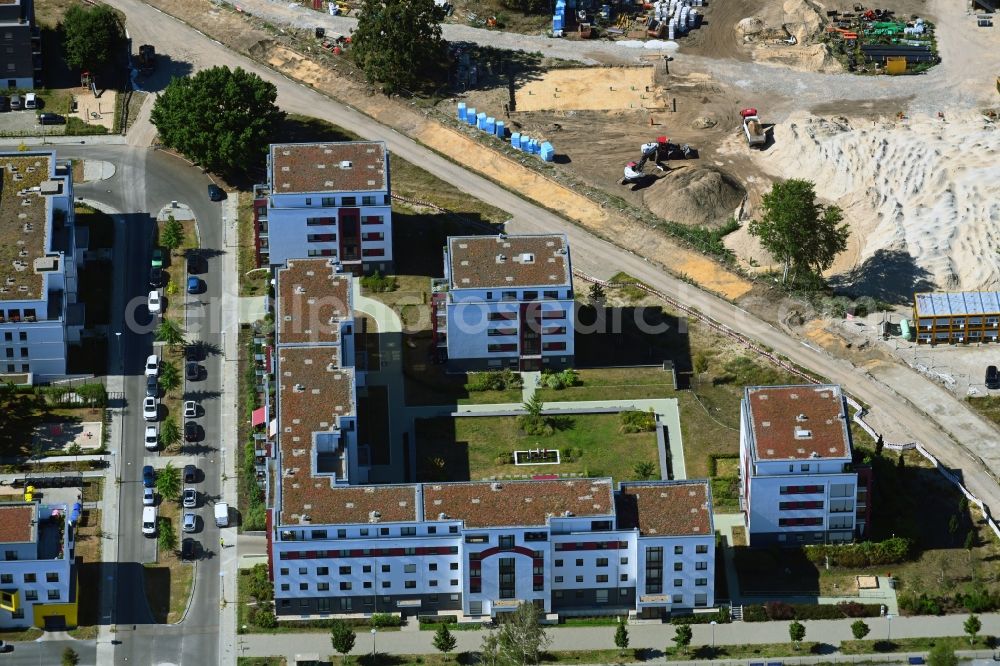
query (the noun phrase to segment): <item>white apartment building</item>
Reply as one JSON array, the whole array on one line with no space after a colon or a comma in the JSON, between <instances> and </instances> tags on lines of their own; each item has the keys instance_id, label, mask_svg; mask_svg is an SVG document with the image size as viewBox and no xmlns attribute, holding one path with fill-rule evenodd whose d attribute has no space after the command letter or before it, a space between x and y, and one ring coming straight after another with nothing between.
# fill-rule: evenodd
<instances>
[{"instance_id":1,"label":"white apartment building","mask_svg":"<svg viewBox=\"0 0 1000 666\"><path fill-rule=\"evenodd\" d=\"M280 618L291 619L386 612L414 615L457 614L470 618L492 617L527 601L554 615L632 614L655 617L714 605L715 544L708 482L649 482L624 484L616 494L609 479L591 479L441 483L338 487L299 479L309 489L310 521L302 521L299 505L282 505L269 539L269 564L275 588L276 612Z\"/></svg>"},{"instance_id":2,"label":"white apartment building","mask_svg":"<svg viewBox=\"0 0 1000 666\"><path fill-rule=\"evenodd\" d=\"M741 407L740 450L740 479L741 507L746 516L750 546L848 542L865 534L870 520L870 468L853 464L852 443L846 402L839 386L833 385L747 387Z\"/></svg>"},{"instance_id":3,"label":"white apartment building","mask_svg":"<svg viewBox=\"0 0 1000 666\"><path fill-rule=\"evenodd\" d=\"M53 151L0 153L0 167L4 176L0 192L0 375L25 376L22 382L45 381L67 375L67 346L79 342L84 321L82 305L77 303L78 271L85 248L79 247L75 227L74 200L71 168L66 164L59 164Z\"/></svg>"},{"instance_id":4,"label":"white apartment building","mask_svg":"<svg viewBox=\"0 0 1000 666\"><path fill-rule=\"evenodd\" d=\"M570 255L565 234L449 237L444 252L444 278L433 282L432 308L434 347L439 360L446 361L450 369L458 371L508 368L523 371L537 371L544 367L559 368L572 365L574 353L574 301Z\"/></svg>"},{"instance_id":5,"label":"white apartment building","mask_svg":"<svg viewBox=\"0 0 1000 666\"><path fill-rule=\"evenodd\" d=\"M337 259L346 270L355 274L393 271L389 155L384 142L360 142L272 144L267 163L268 183L255 187L254 202L255 240L258 266L279 266L295 258L326 257Z\"/></svg>"},{"instance_id":6,"label":"white apartment building","mask_svg":"<svg viewBox=\"0 0 1000 666\"><path fill-rule=\"evenodd\" d=\"M0 549L4 553L0 565L0 628L7 629L34 626L41 628L58 629L76 626L78 618L77 580L74 566L74 515L68 515L66 504L50 505L36 503L0 503Z\"/></svg>"}]
</instances>

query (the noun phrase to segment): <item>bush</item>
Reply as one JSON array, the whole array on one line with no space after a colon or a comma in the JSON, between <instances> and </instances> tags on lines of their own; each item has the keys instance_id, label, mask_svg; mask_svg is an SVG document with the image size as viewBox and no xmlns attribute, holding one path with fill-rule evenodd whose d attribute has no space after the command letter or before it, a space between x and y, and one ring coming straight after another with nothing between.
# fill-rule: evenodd
<instances>
[{"instance_id":1,"label":"bush","mask_svg":"<svg viewBox=\"0 0 1000 666\"><path fill-rule=\"evenodd\" d=\"M714 613L703 613L672 616L670 619L671 624L678 625L705 624L716 622L722 624L731 622L731 618L730 611L728 606L722 606L720 610Z\"/></svg>"},{"instance_id":2,"label":"bush","mask_svg":"<svg viewBox=\"0 0 1000 666\"><path fill-rule=\"evenodd\" d=\"M489 371L470 373L468 382L465 386L466 391L499 391L516 389L520 389L523 385L523 381L519 373L516 373L509 369L497 371Z\"/></svg>"},{"instance_id":3,"label":"bush","mask_svg":"<svg viewBox=\"0 0 1000 666\"><path fill-rule=\"evenodd\" d=\"M550 371L543 373L542 378L543 385L550 389L559 390L569 387L577 386L582 383L576 371L572 369L566 369L560 372L554 372Z\"/></svg>"},{"instance_id":4,"label":"bush","mask_svg":"<svg viewBox=\"0 0 1000 666\"><path fill-rule=\"evenodd\" d=\"M267 629L275 628L277 625L277 620L273 611L268 609L259 609L254 618L255 624L259 627Z\"/></svg>"},{"instance_id":5,"label":"bush","mask_svg":"<svg viewBox=\"0 0 1000 666\"><path fill-rule=\"evenodd\" d=\"M795 613L794 609L791 605L781 601L768 601L764 606L767 617L771 620L791 620L795 618Z\"/></svg>"},{"instance_id":6,"label":"bush","mask_svg":"<svg viewBox=\"0 0 1000 666\"><path fill-rule=\"evenodd\" d=\"M746 622L761 622L769 620L768 616L763 605L756 604L754 605L748 605L743 607L743 620Z\"/></svg>"},{"instance_id":7,"label":"bush","mask_svg":"<svg viewBox=\"0 0 1000 666\"><path fill-rule=\"evenodd\" d=\"M779 600L767 602L763 605L756 605L744 606L743 613L743 619L747 622L759 622L773 620L795 620L802 621L806 620L837 619L863 617L876 617L880 615L881 609L881 604L863 604L855 602L842 602L835 605L803 604L789 604Z\"/></svg>"},{"instance_id":8,"label":"bush","mask_svg":"<svg viewBox=\"0 0 1000 666\"><path fill-rule=\"evenodd\" d=\"M853 544L831 545L814 545L805 547L805 554L810 561L818 565L824 565L828 556L832 565L852 568L876 566L899 563L911 559L913 543L910 539L899 537L894 537L880 542L867 541Z\"/></svg>"},{"instance_id":9,"label":"bush","mask_svg":"<svg viewBox=\"0 0 1000 666\"><path fill-rule=\"evenodd\" d=\"M373 613L369 621L370 626L375 628L392 627L396 627L401 626L402 622L401 617L386 613Z\"/></svg>"},{"instance_id":10,"label":"bush","mask_svg":"<svg viewBox=\"0 0 1000 666\"><path fill-rule=\"evenodd\" d=\"M397 289L397 281L395 276L384 276L377 271L369 276L365 276L361 278L361 285L370 292L379 293L390 292Z\"/></svg>"},{"instance_id":11,"label":"bush","mask_svg":"<svg viewBox=\"0 0 1000 666\"><path fill-rule=\"evenodd\" d=\"M499 454L495 457L494 462L497 465L507 465L514 464L514 454L511 452L504 452Z\"/></svg>"},{"instance_id":12,"label":"bush","mask_svg":"<svg viewBox=\"0 0 1000 666\"><path fill-rule=\"evenodd\" d=\"M518 416L516 421L519 428L527 435L545 437L554 435L555 429L548 418L542 416L524 415Z\"/></svg>"},{"instance_id":13,"label":"bush","mask_svg":"<svg viewBox=\"0 0 1000 666\"><path fill-rule=\"evenodd\" d=\"M620 411L620 423L619 432L624 433L628 433L649 432L655 430L656 424L655 413L651 410L647 412L635 410Z\"/></svg>"},{"instance_id":14,"label":"bush","mask_svg":"<svg viewBox=\"0 0 1000 666\"><path fill-rule=\"evenodd\" d=\"M928 596L925 592L919 595L903 593L898 596L898 603L900 610L913 614L920 615L940 615L944 612L942 603L940 599Z\"/></svg>"},{"instance_id":15,"label":"bush","mask_svg":"<svg viewBox=\"0 0 1000 666\"><path fill-rule=\"evenodd\" d=\"M974 589L966 594L959 593L956 597L957 605L963 606L967 610L973 613L981 613L994 611L1000 608L1000 595L988 591L984 589Z\"/></svg>"}]
</instances>

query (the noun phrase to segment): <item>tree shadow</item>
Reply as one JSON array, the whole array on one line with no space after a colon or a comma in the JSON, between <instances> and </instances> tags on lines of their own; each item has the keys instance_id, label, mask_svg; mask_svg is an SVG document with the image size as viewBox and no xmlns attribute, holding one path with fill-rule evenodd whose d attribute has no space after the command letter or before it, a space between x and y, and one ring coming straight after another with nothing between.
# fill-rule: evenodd
<instances>
[{"instance_id":1,"label":"tree shadow","mask_svg":"<svg viewBox=\"0 0 1000 666\"><path fill-rule=\"evenodd\" d=\"M930 273L916 264L913 257L904 250L881 249L860 265L850 271L831 277L829 284L834 290L855 297L867 296L896 305L911 303L915 292L932 291L937 289Z\"/></svg>"},{"instance_id":2,"label":"tree shadow","mask_svg":"<svg viewBox=\"0 0 1000 666\"><path fill-rule=\"evenodd\" d=\"M426 481L469 481L470 475L469 442L457 441L455 418L443 418L417 419L414 424L416 443L416 456L417 480Z\"/></svg>"},{"instance_id":3,"label":"tree shadow","mask_svg":"<svg viewBox=\"0 0 1000 666\"><path fill-rule=\"evenodd\" d=\"M449 50L452 56L452 64L449 74L449 84L453 90L460 91L491 89L506 85L509 93L508 105L511 112L516 110L515 92L517 87L531 80L540 79L544 74L543 55L539 53L530 53L523 51L513 51L467 42L449 42Z\"/></svg>"},{"instance_id":4,"label":"tree shadow","mask_svg":"<svg viewBox=\"0 0 1000 666\"><path fill-rule=\"evenodd\" d=\"M156 57L156 67L147 74L140 73L136 80L137 84L143 92L155 93L163 91L173 78L183 78L192 74L194 70L193 64L187 61L174 59L171 55L157 52ZM133 58L137 64L138 57L136 54Z\"/></svg>"}]
</instances>

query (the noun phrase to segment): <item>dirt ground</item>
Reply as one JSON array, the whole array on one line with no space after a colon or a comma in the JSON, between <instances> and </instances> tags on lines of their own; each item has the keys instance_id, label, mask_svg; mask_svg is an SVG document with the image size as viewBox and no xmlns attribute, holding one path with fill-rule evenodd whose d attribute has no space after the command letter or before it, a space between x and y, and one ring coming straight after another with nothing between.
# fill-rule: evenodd
<instances>
[{"instance_id":1,"label":"dirt ground","mask_svg":"<svg viewBox=\"0 0 1000 666\"><path fill-rule=\"evenodd\" d=\"M661 91L654 86L653 68L615 68L610 71L603 68L573 68L549 71L539 78L529 82L516 91L516 109L521 112L565 110L625 110L654 109L659 110L662 106Z\"/></svg>"}]
</instances>

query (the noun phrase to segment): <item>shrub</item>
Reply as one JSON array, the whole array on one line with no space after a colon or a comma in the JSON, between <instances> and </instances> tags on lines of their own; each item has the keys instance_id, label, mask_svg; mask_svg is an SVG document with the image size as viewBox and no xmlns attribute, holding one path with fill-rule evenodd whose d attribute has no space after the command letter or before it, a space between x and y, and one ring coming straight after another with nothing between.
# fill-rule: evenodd
<instances>
[{"instance_id":1,"label":"shrub","mask_svg":"<svg viewBox=\"0 0 1000 666\"><path fill-rule=\"evenodd\" d=\"M655 430L656 421L654 412L651 410L647 412L635 410L628 410L619 413L620 423L619 432L626 433L649 432Z\"/></svg>"},{"instance_id":2,"label":"shrub","mask_svg":"<svg viewBox=\"0 0 1000 666\"><path fill-rule=\"evenodd\" d=\"M267 629L275 628L277 625L277 620L273 611L269 610L261 609L255 615L254 621L257 626Z\"/></svg>"},{"instance_id":3,"label":"shrub","mask_svg":"<svg viewBox=\"0 0 1000 666\"><path fill-rule=\"evenodd\" d=\"M498 465L505 465L514 464L514 454L511 452L505 452L498 454L495 458L494 463Z\"/></svg>"},{"instance_id":4,"label":"shrub","mask_svg":"<svg viewBox=\"0 0 1000 666\"><path fill-rule=\"evenodd\" d=\"M579 385L582 383L576 371L572 369L566 369L560 372L545 372L542 377L542 381L545 386L551 389L558 390Z\"/></svg>"},{"instance_id":5,"label":"shrub","mask_svg":"<svg viewBox=\"0 0 1000 666\"><path fill-rule=\"evenodd\" d=\"M794 609L791 605L781 601L768 601L764 606L767 617L772 620L789 620L794 619L795 615Z\"/></svg>"},{"instance_id":6,"label":"shrub","mask_svg":"<svg viewBox=\"0 0 1000 666\"><path fill-rule=\"evenodd\" d=\"M397 286L397 281L395 276L382 275L378 270L373 275L361 277L361 285L370 292L379 293L390 292L396 290Z\"/></svg>"},{"instance_id":7,"label":"shrub","mask_svg":"<svg viewBox=\"0 0 1000 666\"><path fill-rule=\"evenodd\" d=\"M722 606L720 610L714 613L703 613L672 616L670 619L671 624L677 625L706 624L713 622L713 621L722 624L731 622L730 610L728 606Z\"/></svg>"},{"instance_id":8,"label":"shrub","mask_svg":"<svg viewBox=\"0 0 1000 666\"><path fill-rule=\"evenodd\" d=\"M549 418L541 416L524 415L517 417L516 421L519 428L527 435L545 437L553 435L556 430L551 423Z\"/></svg>"},{"instance_id":9,"label":"shrub","mask_svg":"<svg viewBox=\"0 0 1000 666\"><path fill-rule=\"evenodd\" d=\"M401 617L386 613L373 613L369 621L370 626L375 628L390 627L397 627L402 625Z\"/></svg>"},{"instance_id":10,"label":"shrub","mask_svg":"<svg viewBox=\"0 0 1000 666\"><path fill-rule=\"evenodd\" d=\"M984 589L974 589L965 594L959 593L956 597L956 602L972 613L981 613L993 611L1000 607L1000 595L992 594L988 591Z\"/></svg>"},{"instance_id":11,"label":"shrub","mask_svg":"<svg viewBox=\"0 0 1000 666\"><path fill-rule=\"evenodd\" d=\"M869 541L852 544L807 546L804 551L808 559L815 564L823 565L828 556L831 564L850 568L867 567L899 563L911 558L913 543L910 539L899 537L894 537L880 542Z\"/></svg>"},{"instance_id":12,"label":"shrub","mask_svg":"<svg viewBox=\"0 0 1000 666\"><path fill-rule=\"evenodd\" d=\"M756 604L754 605L748 605L743 607L743 620L746 622L759 622L768 621L769 618L763 605Z\"/></svg>"},{"instance_id":13,"label":"shrub","mask_svg":"<svg viewBox=\"0 0 1000 666\"><path fill-rule=\"evenodd\" d=\"M523 381L519 373L516 373L508 369L497 371L487 371L470 373L468 377L469 381L465 386L466 391L488 391L486 390L499 391L517 389L522 387Z\"/></svg>"},{"instance_id":14,"label":"shrub","mask_svg":"<svg viewBox=\"0 0 1000 666\"><path fill-rule=\"evenodd\" d=\"M900 609L909 613L919 615L939 615L943 614L943 607L941 601L937 598L929 596L925 593L919 595L903 593L898 596L898 604Z\"/></svg>"}]
</instances>

